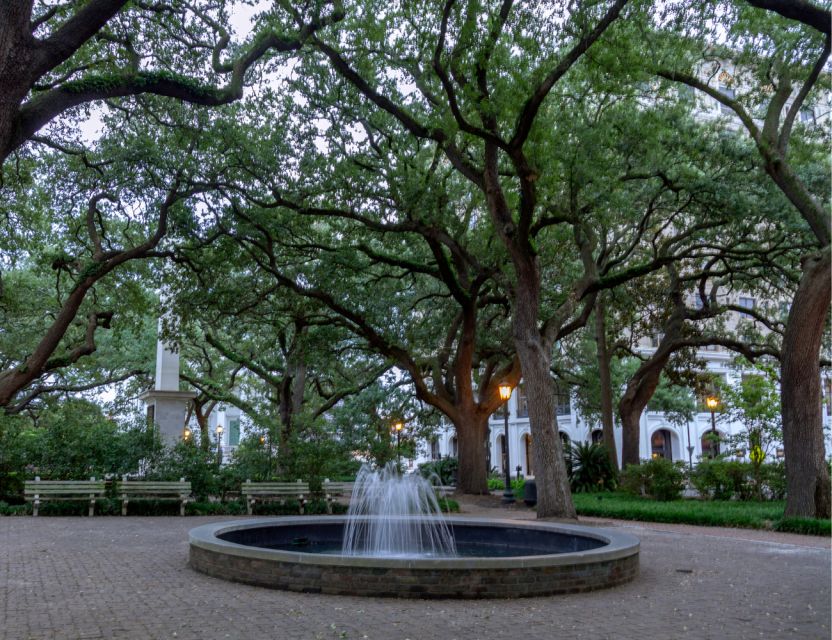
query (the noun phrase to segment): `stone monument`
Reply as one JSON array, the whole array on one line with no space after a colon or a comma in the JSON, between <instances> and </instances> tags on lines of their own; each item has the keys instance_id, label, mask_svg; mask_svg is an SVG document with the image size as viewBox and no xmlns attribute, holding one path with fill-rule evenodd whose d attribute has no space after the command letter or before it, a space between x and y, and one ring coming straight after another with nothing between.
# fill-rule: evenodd
<instances>
[{"instance_id":1,"label":"stone monument","mask_svg":"<svg viewBox=\"0 0 832 640\"><path fill-rule=\"evenodd\" d=\"M196 392L179 390L179 354L163 341L161 335L161 320L157 345L155 380L154 388L144 393L139 397L146 405L148 423L156 425L166 445L174 444L183 438L188 407Z\"/></svg>"}]
</instances>

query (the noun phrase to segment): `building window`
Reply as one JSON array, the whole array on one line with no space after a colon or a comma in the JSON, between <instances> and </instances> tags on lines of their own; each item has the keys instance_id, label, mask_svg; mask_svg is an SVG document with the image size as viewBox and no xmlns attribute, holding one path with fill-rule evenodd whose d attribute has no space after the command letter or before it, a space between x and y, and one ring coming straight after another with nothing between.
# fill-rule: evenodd
<instances>
[{"instance_id":1,"label":"building window","mask_svg":"<svg viewBox=\"0 0 832 640\"><path fill-rule=\"evenodd\" d=\"M229 446L235 446L239 445L240 437L240 419L232 419L228 421L229 438L228 442Z\"/></svg>"},{"instance_id":2,"label":"building window","mask_svg":"<svg viewBox=\"0 0 832 640\"><path fill-rule=\"evenodd\" d=\"M430 445L431 459L436 460L440 459L440 451L439 442L435 439L431 441Z\"/></svg>"},{"instance_id":3,"label":"building window","mask_svg":"<svg viewBox=\"0 0 832 640\"><path fill-rule=\"evenodd\" d=\"M594 444L603 444L603 431L600 429L596 429L591 432L591 442Z\"/></svg>"},{"instance_id":4,"label":"building window","mask_svg":"<svg viewBox=\"0 0 832 640\"><path fill-rule=\"evenodd\" d=\"M750 297L739 297L738 305L743 308L753 310L755 307L755 299ZM741 317L751 317L750 315L742 312L740 312Z\"/></svg>"},{"instance_id":5,"label":"building window","mask_svg":"<svg viewBox=\"0 0 832 640\"><path fill-rule=\"evenodd\" d=\"M528 398L522 385L517 387L517 418L524 418L529 416L528 408Z\"/></svg>"},{"instance_id":6,"label":"building window","mask_svg":"<svg viewBox=\"0 0 832 640\"><path fill-rule=\"evenodd\" d=\"M701 439L702 459L714 459L720 454L719 433L713 430L709 430L703 435Z\"/></svg>"},{"instance_id":7,"label":"building window","mask_svg":"<svg viewBox=\"0 0 832 640\"><path fill-rule=\"evenodd\" d=\"M825 389L826 393L826 412L827 416L832 416L832 378L827 378L824 382Z\"/></svg>"},{"instance_id":8,"label":"building window","mask_svg":"<svg viewBox=\"0 0 832 640\"><path fill-rule=\"evenodd\" d=\"M724 96L732 100L735 98L735 93L733 89L724 84L719 84L719 92ZM720 109L723 114L729 115L733 114L733 110L726 105L720 102Z\"/></svg>"},{"instance_id":9,"label":"building window","mask_svg":"<svg viewBox=\"0 0 832 640\"><path fill-rule=\"evenodd\" d=\"M146 414L147 422L148 426L152 428L154 426L155 418L155 404L149 404L146 409Z\"/></svg>"},{"instance_id":10,"label":"building window","mask_svg":"<svg viewBox=\"0 0 832 640\"><path fill-rule=\"evenodd\" d=\"M669 431L665 429L655 431L651 438L651 456L653 459L662 458L670 460L673 459L672 454L671 435Z\"/></svg>"},{"instance_id":11,"label":"building window","mask_svg":"<svg viewBox=\"0 0 832 640\"><path fill-rule=\"evenodd\" d=\"M799 114L799 120L806 124L815 124L815 113L813 108L809 107L805 107L800 109Z\"/></svg>"},{"instance_id":12,"label":"building window","mask_svg":"<svg viewBox=\"0 0 832 640\"><path fill-rule=\"evenodd\" d=\"M457 436L452 436L450 443L450 453L451 457L458 457L458 445Z\"/></svg>"},{"instance_id":13,"label":"building window","mask_svg":"<svg viewBox=\"0 0 832 640\"><path fill-rule=\"evenodd\" d=\"M501 433L497 438L497 442L498 458L500 466L499 471L501 474L504 473L506 467L505 454L505 436Z\"/></svg>"},{"instance_id":14,"label":"building window","mask_svg":"<svg viewBox=\"0 0 832 640\"><path fill-rule=\"evenodd\" d=\"M569 450L571 441L569 435L560 430L558 434L561 440L562 448L565 455Z\"/></svg>"},{"instance_id":15,"label":"building window","mask_svg":"<svg viewBox=\"0 0 832 640\"><path fill-rule=\"evenodd\" d=\"M571 413L570 395L568 389L565 389L556 383L555 389L556 416L566 415L570 415Z\"/></svg>"},{"instance_id":16,"label":"building window","mask_svg":"<svg viewBox=\"0 0 832 640\"><path fill-rule=\"evenodd\" d=\"M526 476L533 476L533 468L532 464L533 456L532 439L529 433L523 436L523 441L525 454L526 470Z\"/></svg>"}]
</instances>

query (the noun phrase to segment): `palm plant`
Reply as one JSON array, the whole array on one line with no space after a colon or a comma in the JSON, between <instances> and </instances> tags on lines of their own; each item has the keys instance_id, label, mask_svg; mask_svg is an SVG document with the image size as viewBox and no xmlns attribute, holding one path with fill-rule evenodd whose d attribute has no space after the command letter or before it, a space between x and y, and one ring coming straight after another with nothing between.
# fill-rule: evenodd
<instances>
[{"instance_id":1,"label":"palm plant","mask_svg":"<svg viewBox=\"0 0 832 640\"><path fill-rule=\"evenodd\" d=\"M571 470L570 475L571 488L573 492L590 492L612 490L617 487L617 472L610 460L606 447L600 443L578 442L571 446L569 452L570 462L568 466Z\"/></svg>"}]
</instances>

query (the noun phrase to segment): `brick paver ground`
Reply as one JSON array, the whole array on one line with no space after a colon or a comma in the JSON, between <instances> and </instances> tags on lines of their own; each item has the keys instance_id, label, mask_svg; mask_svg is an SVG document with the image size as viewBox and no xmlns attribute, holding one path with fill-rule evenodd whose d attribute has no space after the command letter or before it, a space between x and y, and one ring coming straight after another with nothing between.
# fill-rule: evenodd
<instances>
[{"instance_id":1,"label":"brick paver ground","mask_svg":"<svg viewBox=\"0 0 832 640\"><path fill-rule=\"evenodd\" d=\"M468 639L653 638L657 639L812 638L827 640L830 636L830 554L828 540L793 537L785 544L778 536L729 530L616 523L641 538L641 575L625 587L585 594L516 600L453 601L421 601L354 598L280 592L231 583L198 574L187 567L187 530L221 518L133 517L58 518L0 517L0 636L1 640L122 638L149 639L360 639L375 640ZM528 518L528 513L516 509L510 516Z\"/></svg>"}]
</instances>

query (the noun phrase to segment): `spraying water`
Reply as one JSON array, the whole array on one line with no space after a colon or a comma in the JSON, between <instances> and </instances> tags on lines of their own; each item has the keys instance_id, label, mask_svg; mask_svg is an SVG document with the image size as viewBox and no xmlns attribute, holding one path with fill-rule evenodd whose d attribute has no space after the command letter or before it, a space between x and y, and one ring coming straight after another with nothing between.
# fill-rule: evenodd
<instances>
[{"instance_id":1,"label":"spraying water","mask_svg":"<svg viewBox=\"0 0 832 640\"><path fill-rule=\"evenodd\" d=\"M414 557L445 557L457 555L453 536L443 516L433 487L427 479L417 475L398 475L394 463L388 463L381 471L374 471L364 464L357 476L348 512L343 541L342 554L353 556Z\"/></svg>"}]
</instances>

